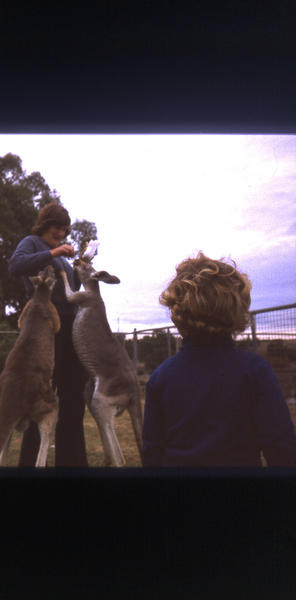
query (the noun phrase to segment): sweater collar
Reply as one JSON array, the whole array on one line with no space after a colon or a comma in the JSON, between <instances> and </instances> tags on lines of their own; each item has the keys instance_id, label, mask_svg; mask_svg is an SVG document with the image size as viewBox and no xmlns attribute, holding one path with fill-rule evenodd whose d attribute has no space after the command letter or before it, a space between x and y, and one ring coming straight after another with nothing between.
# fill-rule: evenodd
<instances>
[{"instance_id":1,"label":"sweater collar","mask_svg":"<svg viewBox=\"0 0 296 600\"><path fill-rule=\"evenodd\" d=\"M31 236L35 238L35 239L39 241L39 244L41 241L41 244L45 247L49 249L52 249L48 243L40 236L34 235Z\"/></svg>"},{"instance_id":2,"label":"sweater collar","mask_svg":"<svg viewBox=\"0 0 296 600\"><path fill-rule=\"evenodd\" d=\"M192 347L201 348L216 348L221 347L230 348L235 346L235 344L232 338L226 339L216 340L212 342L214 343L207 343L203 341L199 341L198 339L186 337L187 338L183 338L183 342L182 347L185 348L194 348Z\"/></svg>"}]
</instances>

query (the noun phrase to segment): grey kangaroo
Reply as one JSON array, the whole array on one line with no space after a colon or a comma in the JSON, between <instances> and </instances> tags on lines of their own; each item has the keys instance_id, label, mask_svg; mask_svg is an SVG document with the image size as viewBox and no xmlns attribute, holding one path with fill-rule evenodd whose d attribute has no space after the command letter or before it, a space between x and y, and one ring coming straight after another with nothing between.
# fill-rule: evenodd
<instances>
[{"instance_id":1,"label":"grey kangaroo","mask_svg":"<svg viewBox=\"0 0 296 600\"><path fill-rule=\"evenodd\" d=\"M119 279L104 271L96 271L89 262L80 257L74 261L74 267L86 291L73 292L70 287L65 272L61 273L64 281L65 291L68 301L78 305L78 311L73 324L73 342L77 355L89 374L90 379L86 387L85 397L89 409L97 424L103 446L106 466L123 466L125 462L114 428L114 417L122 414L126 408L130 415L138 449L141 456L142 415L138 379L132 362L122 344L112 333L106 315L105 306L100 293L99 281L111 284L121 283Z\"/></svg>"},{"instance_id":2,"label":"grey kangaroo","mask_svg":"<svg viewBox=\"0 0 296 600\"><path fill-rule=\"evenodd\" d=\"M58 408L58 401L52 387L52 378L54 366L54 345L55 335L60 327L60 320L56 309L50 300L52 291L56 281L53 269L49 266L34 277L29 277L34 287L34 295L26 304L21 314L18 322L20 330L16 343L8 354L4 368L0 376L0 465L4 466L11 437L14 429L24 432L31 420L37 423L40 434L40 447L35 466L42 467L46 465L50 436L57 422Z\"/></svg>"}]
</instances>

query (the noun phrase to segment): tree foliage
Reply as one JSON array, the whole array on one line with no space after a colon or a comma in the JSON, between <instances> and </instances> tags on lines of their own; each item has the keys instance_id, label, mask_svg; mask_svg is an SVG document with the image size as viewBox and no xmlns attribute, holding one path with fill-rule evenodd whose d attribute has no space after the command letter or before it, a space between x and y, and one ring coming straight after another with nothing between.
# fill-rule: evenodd
<instances>
[{"instance_id":1,"label":"tree foliage","mask_svg":"<svg viewBox=\"0 0 296 600\"><path fill-rule=\"evenodd\" d=\"M31 233L31 230L37 219L38 211L50 202L55 201L61 203L60 198L56 190L51 190L45 180L39 172L26 173L22 167L22 161L20 157L9 152L4 157L0 157L0 288L0 318L5 318L5 307L11 307L18 315L25 303L24 289L21 279L11 276L8 272L8 261L20 240ZM97 239L97 232L95 224L87 221L76 221L72 226L69 242L79 249L80 245L91 239Z\"/></svg>"},{"instance_id":2,"label":"tree foliage","mask_svg":"<svg viewBox=\"0 0 296 600\"><path fill-rule=\"evenodd\" d=\"M95 223L91 222L85 220L81 221L76 220L73 224L71 233L69 235L69 243L73 245L76 252L80 253L84 249L86 242L97 239L97 229Z\"/></svg>"}]
</instances>

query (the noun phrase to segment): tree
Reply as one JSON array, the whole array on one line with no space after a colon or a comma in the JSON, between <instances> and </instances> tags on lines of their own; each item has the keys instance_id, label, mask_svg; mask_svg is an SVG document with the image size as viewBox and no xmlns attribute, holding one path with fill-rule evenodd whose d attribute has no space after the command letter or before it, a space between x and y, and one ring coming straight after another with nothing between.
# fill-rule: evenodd
<instances>
[{"instance_id":1,"label":"tree","mask_svg":"<svg viewBox=\"0 0 296 600\"><path fill-rule=\"evenodd\" d=\"M31 233L32 228L37 218L38 211L49 202L55 201L60 203L60 198L56 190L51 190L47 183L39 172L33 172L29 175L23 170L21 158L16 155L9 153L0 158L0 213L1 217L0 224L0 319L6 318L6 307L11 307L15 312L14 323L26 301L22 279L11 276L8 272L8 261L20 240ZM90 239L97 239L97 230L94 224L87 221L75 221L71 234L71 242L78 248Z\"/></svg>"},{"instance_id":2,"label":"tree","mask_svg":"<svg viewBox=\"0 0 296 600\"><path fill-rule=\"evenodd\" d=\"M84 249L86 242L97 239L97 229L95 223L84 220L82 221L76 220L72 226L72 230L69 236L70 238L69 242L74 246L76 252L80 253Z\"/></svg>"}]
</instances>

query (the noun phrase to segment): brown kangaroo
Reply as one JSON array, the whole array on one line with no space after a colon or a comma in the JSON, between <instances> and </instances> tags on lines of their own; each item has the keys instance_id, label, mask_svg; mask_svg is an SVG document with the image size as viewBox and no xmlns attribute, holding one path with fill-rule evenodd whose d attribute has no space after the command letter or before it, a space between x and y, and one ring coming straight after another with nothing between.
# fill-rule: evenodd
<instances>
[{"instance_id":1,"label":"brown kangaroo","mask_svg":"<svg viewBox=\"0 0 296 600\"><path fill-rule=\"evenodd\" d=\"M0 376L0 465L4 466L11 437L14 429L25 431L31 420L37 423L41 438L39 451L36 462L36 467L46 466L50 436L57 422L58 408L58 401L52 387L52 378L54 366L54 347L55 335L60 327L60 320L56 309L50 300L52 291L56 281L53 268L48 266L36 276L30 278L34 288L34 295L26 304L20 316L18 324L20 329L18 338L14 346L8 354L4 368Z\"/></svg>"}]
</instances>

